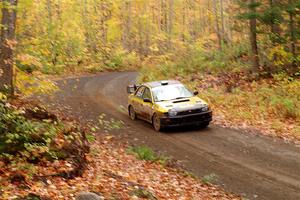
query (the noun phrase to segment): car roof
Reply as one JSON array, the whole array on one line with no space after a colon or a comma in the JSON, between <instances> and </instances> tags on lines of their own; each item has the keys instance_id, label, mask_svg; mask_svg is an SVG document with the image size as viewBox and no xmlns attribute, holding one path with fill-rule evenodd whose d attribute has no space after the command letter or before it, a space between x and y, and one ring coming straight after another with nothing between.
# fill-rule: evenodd
<instances>
[{"instance_id":1,"label":"car roof","mask_svg":"<svg viewBox=\"0 0 300 200\"><path fill-rule=\"evenodd\" d=\"M182 83L176 80L162 80L164 81L160 81L148 82L141 85L144 85L150 88L154 88L160 86L172 85L176 84L180 84ZM163 83L167 83L168 84L163 84Z\"/></svg>"}]
</instances>

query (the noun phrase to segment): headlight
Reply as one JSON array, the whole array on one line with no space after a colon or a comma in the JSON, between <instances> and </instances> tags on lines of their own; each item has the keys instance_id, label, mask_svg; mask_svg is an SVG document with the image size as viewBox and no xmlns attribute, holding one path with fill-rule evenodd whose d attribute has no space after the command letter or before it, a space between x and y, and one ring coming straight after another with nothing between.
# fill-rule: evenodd
<instances>
[{"instance_id":1,"label":"headlight","mask_svg":"<svg viewBox=\"0 0 300 200\"><path fill-rule=\"evenodd\" d=\"M173 110L169 110L168 114L169 112L169 116L172 116L170 117L175 116L177 115L177 111Z\"/></svg>"},{"instance_id":2,"label":"headlight","mask_svg":"<svg viewBox=\"0 0 300 200\"><path fill-rule=\"evenodd\" d=\"M209 109L209 108L206 104L202 109L203 112L207 112Z\"/></svg>"}]
</instances>

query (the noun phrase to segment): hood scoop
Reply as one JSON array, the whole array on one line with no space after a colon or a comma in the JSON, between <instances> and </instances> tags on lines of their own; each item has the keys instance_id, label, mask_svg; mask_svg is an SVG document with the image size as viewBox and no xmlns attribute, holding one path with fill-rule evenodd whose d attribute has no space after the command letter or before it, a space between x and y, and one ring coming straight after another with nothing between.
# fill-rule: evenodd
<instances>
[{"instance_id":1,"label":"hood scoop","mask_svg":"<svg viewBox=\"0 0 300 200\"><path fill-rule=\"evenodd\" d=\"M173 103L178 103L187 102L191 101L188 99L183 99L185 100L181 100L173 101Z\"/></svg>"}]
</instances>

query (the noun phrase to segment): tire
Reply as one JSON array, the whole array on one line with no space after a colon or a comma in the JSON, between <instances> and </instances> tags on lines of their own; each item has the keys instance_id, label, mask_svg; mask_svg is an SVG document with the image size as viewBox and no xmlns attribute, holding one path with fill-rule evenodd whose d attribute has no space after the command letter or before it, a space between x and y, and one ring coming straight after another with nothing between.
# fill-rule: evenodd
<instances>
[{"instance_id":1,"label":"tire","mask_svg":"<svg viewBox=\"0 0 300 200\"><path fill-rule=\"evenodd\" d=\"M210 122L205 122L201 124L201 128L207 128L209 126Z\"/></svg>"},{"instance_id":2,"label":"tire","mask_svg":"<svg viewBox=\"0 0 300 200\"><path fill-rule=\"evenodd\" d=\"M133 106L129 106L128 112L129 110L129 116L132 120L136 120L137 118L137 116L134 110Z\"/></svg>"},{"instance_id":3,"label":"tire","mask_svg":"<svg viewBox=\"0 0 300 200\"><path fill-rule=\"evenodd\" d=\"M162 128L161 124L160 119L156 113L155 113L152 118L152 124L155 131L159 132L163 129Z\"/></svg>"}]
</instances>

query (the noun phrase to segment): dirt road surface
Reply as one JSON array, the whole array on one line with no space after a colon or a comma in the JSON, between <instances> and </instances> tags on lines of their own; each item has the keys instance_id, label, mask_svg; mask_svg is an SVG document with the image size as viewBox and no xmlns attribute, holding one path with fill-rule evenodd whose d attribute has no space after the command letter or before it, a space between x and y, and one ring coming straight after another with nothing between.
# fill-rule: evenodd
<instances>
[{"instance_id":1,"label":"dirt road surface","mask_svg":"<svg viewBox=\"0 0 300 200\"><path fill-rule=\"evenodd\" d=\"M152 148L161 152L178 160L191 172L200 178L210 175L212 181L229 191L239 194L246 199L279 200L296 200L300 199L300 148L294 145L285 143L279 139L274 139L252 134L245 133L212 125L208 128L200 130L186 129L171 130L165 133L156 133L151 126L151 125L141 121L131 121L124 110L127 103L126 85L135 81L138 73L132 72L115 72L111 73L103 73L98 75L67 79L63 81L58 82L62 90L52 98L47 98L47 102L53 106L68 106L73 114L75 114L83 121L97 119L100 114L105 113L109 116L122 121L126 123L126 127L122 130L115 133L120 138L136 145L146 144Z\"/></svg>"}]
</instances>

